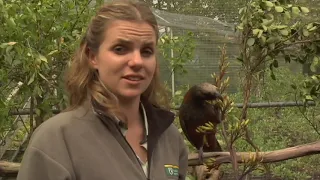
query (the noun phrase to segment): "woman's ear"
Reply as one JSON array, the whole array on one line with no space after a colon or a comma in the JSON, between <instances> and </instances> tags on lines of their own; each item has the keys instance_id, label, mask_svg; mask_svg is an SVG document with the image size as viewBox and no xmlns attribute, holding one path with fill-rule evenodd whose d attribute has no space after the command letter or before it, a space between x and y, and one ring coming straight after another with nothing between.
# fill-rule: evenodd
<instances>
[{"instance_id":1,"label":"woman's ear","mask_svg":"<svg viewBox=\"0 0 320 180\"><path fill-rule=\"evenodd\" d=\"M92 68L97 69L98 64L97 59L97 58L96 54L91 50L89 48L87 53L88 53L89 62Z\"/></svg>"}]
</instances>

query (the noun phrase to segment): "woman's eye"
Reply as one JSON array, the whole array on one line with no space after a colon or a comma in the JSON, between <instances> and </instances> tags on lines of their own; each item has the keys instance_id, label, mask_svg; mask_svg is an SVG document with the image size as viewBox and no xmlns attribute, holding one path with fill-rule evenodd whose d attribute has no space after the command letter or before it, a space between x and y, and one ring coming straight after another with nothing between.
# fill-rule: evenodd
<instances>
[{"instance_id":1,"label":"woman's eye","mask_svg":"<svg viewBox=\"0 0 320 180\"><path fill-rule=\"evenodd\" d=\"M113 51L117 54L121 54L119 55L125 54L127 49L123 46L117 46L113 48Z\"/></svg>"},{"instance_id":2,"label":"woman's eye","mask_svg":"<svg viewBox=\"0 0 320 180\"><path fill-rule=\"evenodd\" d=\"M149 48L142 50L142 54L144 57L148 57L152 55L153 55L153 50Z\"/></svg>"}]
</instances>

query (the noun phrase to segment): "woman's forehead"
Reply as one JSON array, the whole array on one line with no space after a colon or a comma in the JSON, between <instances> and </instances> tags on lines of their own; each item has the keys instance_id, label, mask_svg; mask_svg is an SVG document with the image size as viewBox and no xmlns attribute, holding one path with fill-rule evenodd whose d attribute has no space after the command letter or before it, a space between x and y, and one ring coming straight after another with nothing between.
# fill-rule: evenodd
<instances>
[{"instance_id":1,"label":"woman's forehead","mask_svg":"<svg viewBox=\"0 0 320 180\"><path fill-rule=\"evenodd\" d=\"M106 29L106 38L109 40L114 41L118 41L127 42L129 43L133 41L138 41L143 42L148 44L152 44L155 43L156 39L156 34L154 29L152 26L145 22L141 22L123 21L115 21L109 24L107 31Z\"/></svg>"}]
</instances>

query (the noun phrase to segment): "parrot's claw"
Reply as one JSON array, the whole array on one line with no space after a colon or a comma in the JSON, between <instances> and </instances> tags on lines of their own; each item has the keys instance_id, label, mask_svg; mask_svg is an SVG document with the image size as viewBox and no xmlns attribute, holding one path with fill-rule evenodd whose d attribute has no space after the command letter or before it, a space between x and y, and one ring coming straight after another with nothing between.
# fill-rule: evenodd
<instances>
[{"instance_id":1,"label":"parrot's claw","mask_svg":"<svg viewBox=\"0 0 320 180\"><path fill-rule=\"evenodd\" d=\"M198 151L198 157L200 164L204 164L203 153L203 147L200 147Z\"/></svg>"}]
</instances>

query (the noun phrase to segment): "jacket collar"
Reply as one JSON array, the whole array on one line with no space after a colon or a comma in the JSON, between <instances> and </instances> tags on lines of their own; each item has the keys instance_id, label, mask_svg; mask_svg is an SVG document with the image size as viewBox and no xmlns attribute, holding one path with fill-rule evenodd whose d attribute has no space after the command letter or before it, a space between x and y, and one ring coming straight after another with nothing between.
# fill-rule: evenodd
<instances>
[{"instance_id":1,"label":"jacket collar","mask_svg":"<svg viewBox=\"0 0 320 180\"><path fill-rule=\"evenodd\" d=\"M146 113L148 126L148 132L147 141L148 145L147 152L147 158L149 163L151 163L152 159L152 154L160 137L169 127L173 122L175 117L174 113L168 110L163 109L152 104L148 99L141 97L141 103L142 103ZM98 105L92 101L89 101L85 103L85 105L81 109L85 108L85 106L88 107L87 104L88 106L93 109L88 109L90 114L95 115L92 113L95 113L98 118L109 128L115 127L116 123L112 123L112 121L114 122L113 118L111 117L106 116L100 109ZM118 132L114 129L110 129L113 133L114 133ZM152 166L148 166L148 174L150 174L150 167ZM127 149L125 149L128 154L130 154ZM83 114L81 113L80 113L76 115Z\"/></svg>"},{"instance_id":2,"label":"jacket collar","mask_svg":"<svg viewBox=\"0 0 320 180\"><path fill-rule=\"evenodd\" d=\"M150 134L150 136L159 136L173 123L175 115L171 112L167 110L158 107L150 103L146 98L143 97L142 96L140 100L146 114L148 127L148 134ZM101 106L100 106L94 101L92 101L92 104L93 110L97 115L102 116L105 118L115 121L117 125L124 126L126 126L119 119L115 118L107 117L103 111L101 110Z\"/></svg>"},{"instance_id":3,"label":"jacket collar","mask_svg":"<svg viewBox=\"0 0 320 180\"><path fill-rule=\"evenodd\" d=\"M159 108L152 104L146 99L142 97L141 101L144 106L146 113L148 122L148 126L149 134L147 137L148 146L147 153L147 158L149 162L150 164L152 160L152 154L161 135L173 122L174 120L174 113L170 112L170 111ZM148 166L148 174L150 174L150 167L152 166Z\"/></svg>"},{"instance_id":4,"label":"jacket collar","mask_svg":"<svg viewBox=\"0 0 320 180\"><path fill-rule=\"evenodd\" d=\"M154 136L158 137L159 136L173 123L175 115L171 112L167 110L163 109L152 104L145 98L141 97L141 102L143 105L146 113L148 125L149 132L150 136Z\"/></svg>"}]
</instances>

